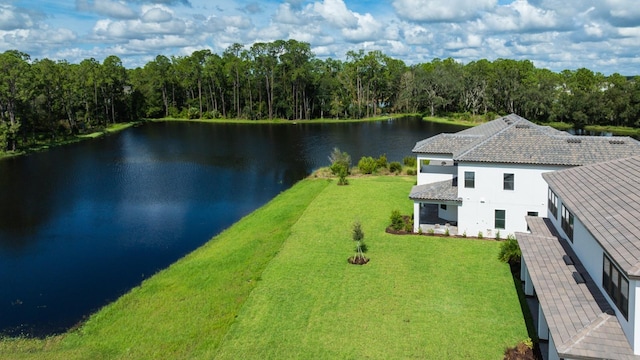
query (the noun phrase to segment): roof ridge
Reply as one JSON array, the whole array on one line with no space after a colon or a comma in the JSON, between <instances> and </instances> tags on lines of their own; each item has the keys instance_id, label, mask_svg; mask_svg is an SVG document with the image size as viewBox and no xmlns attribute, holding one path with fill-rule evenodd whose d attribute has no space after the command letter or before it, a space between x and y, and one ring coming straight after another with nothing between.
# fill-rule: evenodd
<instances>
[{"instance_id":1,"label":"roof ridge","mask_svg":"<svg viewBox=\"0 0 640 360\"><path fill-rule=\"evenodd\" d=\"M609 320L613 318L617 321L616 315L611 315L604 312L600 314L587 325L584 327L573 336L571 337L565 342L557 347L558 353L566 353L572 350L573 347L578 344L593 332L605 324Z\"/></svg>"},{"instance_id":2,"label":"roof ridge","mask_svg":"<svg viewBox=\"0 0 640 360\"><path fill-rule=\"evenodd\" d=\"M539 126L513 113L494 120L492 121L496 121L501 120L506 121L505 119L509 118L510 121L512 117L516 117L512 123L508 123L508 125L490 135L488 135L481 141L475 144L456 156L458 158L462 157L471 151L475 149L485 143L499 134L500 134L524 121L529 123L535 126Z\"/></svg>"}]
</instances>

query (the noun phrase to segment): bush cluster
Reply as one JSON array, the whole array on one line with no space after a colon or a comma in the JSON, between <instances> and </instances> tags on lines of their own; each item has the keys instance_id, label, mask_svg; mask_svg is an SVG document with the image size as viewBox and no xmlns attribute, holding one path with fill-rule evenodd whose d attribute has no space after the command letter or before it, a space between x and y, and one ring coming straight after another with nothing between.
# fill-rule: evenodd
<instances>
[{"instance_id":1,"label":"bush cluster","mask_svg":"<svg viewBox=\"0 0 640 360\"><path fill-rule=\"evenodd\" d=\"M508 263L512 265L519 263L521 259L522 253L517 241L513 235L509 234L506 240L501 244L500 251L498 257L501 261Z\"/></svg>"},{"instance_id":2,"label":"bush cluster","mask_svg":"<svg viewBox=\"0 0 640 360\"><path fill-rule=\"evenodd\" d=\"M399 162L391 162L389 165L389 169L391 173L401 173L402 169L402 164Z\"/></svg>"},{"instance_id":3,"label":"bush cluster","mask_svg":"<svg viewBox=\"0 0 640 360\"><path fill-rule=\"evenodd\" d=\"M359 171L363 174L372 174L379 169L384 169L388 167L388 163L387 158L385 154L380 155L378 159L373 159L375 158L369 156L365 157L364 156L360 159L358 163L358 167Z\"/></svg>"},{"instance_id":4,"label":"bush cluster","mask_svg":"<svg viewBox=\"0 0 640 360\"><path fill-rule=\"evenodd\" d=\"M393 210L391 214L390 221L391 219L391 226L394 230L399 231L403 229L405 225L404 226L404 221L402 216L399 210Z\"/></svg>"},{"instance_id":5,"label":"bush cluster","mask_svg":"<svg viewBox=\"0 0 640 360\"><path fill-rule=\"evenodd\" d=\"M417 161L418 160L414 157L408 156L406 157L404 157L403 162L405 166L412 167L416 167Z\"/></svg>"}]
</instances>

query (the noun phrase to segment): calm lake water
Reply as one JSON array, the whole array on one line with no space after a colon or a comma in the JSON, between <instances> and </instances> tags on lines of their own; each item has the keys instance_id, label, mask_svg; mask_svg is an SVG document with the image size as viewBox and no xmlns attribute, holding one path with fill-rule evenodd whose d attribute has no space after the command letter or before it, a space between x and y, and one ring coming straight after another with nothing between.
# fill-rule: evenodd
<instances>
[{"instance_id":1,"label":"calm lake water","mask_svg":"<svg viewBox=\"0 0 640 360\"><path fill-rule=\"evenodd\" d=\"M400 161L410 154L415 142L441 132L457 132L461 127L423 122L417 118L380 122L333 124L245 125L189 123L179 122L149 123L108 136L22 157L0 161L0 332L9 335L43 336L65 331L155 273L171 264L318 168L329 165L327 157L335 146L350 154L354 163L362 156L387 155L389 161Z\"/></svg>"}]
</instances>

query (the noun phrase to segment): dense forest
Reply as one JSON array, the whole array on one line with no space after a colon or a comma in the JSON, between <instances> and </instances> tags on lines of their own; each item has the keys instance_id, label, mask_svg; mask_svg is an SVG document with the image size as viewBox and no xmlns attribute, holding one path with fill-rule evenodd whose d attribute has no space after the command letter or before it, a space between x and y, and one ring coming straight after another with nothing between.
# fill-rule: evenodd
<instances>
[{"instance_id":1,"label":"dense forest","mask_svg":"<svg viewBox=\"0 0 640 360\"><path fill-rule=\"evenodd\" d=\"M493 61L483 60L462 64L450 59L435 59L428 63L408 65L379 51L347 51L345 61L315 58L308 43L291 40L248 45L234 44L218 55L207 50L194 51L190 56L159 56L142 67L127 70L118 56L109 56L101 63L92 58L76 64L48 59L31 59L28 54L13 49L0 54L0 150L12 151L40 139L54 140L68 135L94 131L118 122L127 122L144 118L178 117L191 119L200 118L284 119L361 118L394 113L421 113L432 116L450 114L486 115L488 119L498 114L515 113L538 122L561 121L581 126L594 124L638 127L640 117L640 81L617 74L608 76L583 68L558 73L535 67L531 61L503 59Z\"/></svg>"}]
</instances>

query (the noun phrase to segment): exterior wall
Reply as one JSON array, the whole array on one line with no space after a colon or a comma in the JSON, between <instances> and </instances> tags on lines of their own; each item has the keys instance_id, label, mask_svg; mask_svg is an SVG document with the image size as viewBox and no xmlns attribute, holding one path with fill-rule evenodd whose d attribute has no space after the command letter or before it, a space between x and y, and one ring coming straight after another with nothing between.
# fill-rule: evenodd
<instances>
[{"instance_id":1,"label":"exterior wall","mask_svg":"<svg viewBox=\"0 0 640 360\"><path fill-rule=\"evenodd\" d=\"M540 174L546 172L558 170L565 167L534 165L524 165L485 163L462 163L458 163L458 194L462 199L463 203L458 210L458 228L460 233L465 232L470 236L475 236L481 231L485 237L496 237L495 220L495 209L506 210L506 216L505 229L500 229L500 236L504 238L517 231L526 232L527 228L525 217L528 212L536 212L541 216L547 212L547 194L548 186ZM514 190L503 190L503 177L504 173L513 173L515 177ZM471 171L475 173L475 188L465 188L464 171Z\"/></svg>"},{"instance_id":2,"label":"exterior wall","mask_svg":"<svg viewBox=\"0 0 640 360\"><path fill-rule=\"evenodd\" d=\"M417 184L419 185L431 183L453 179L457 173L457 166L441 166L439 165L443 161L447 162L447 164L453 164L452 156L424 154L417 156ZM427 169L423 169L421 165L424 160L428 160L433 164L438 164L438 165L431 165L426 167ZM422 172L423 170L427 170L429 172Z\"/></svg>"},{"instance_id":3,"label":"exterior wall","mask_svg":"<svg viewBox=\"0 0 640 360\"><path fill-rule=\"evenodd\" d=\"M636 311L638 307L638 301L640 298L640 281L636 280L629 279L630 283L629 286L630 290L629 299L629 318L632 323L633 328L634 332L633 340L631 343L635 355L640 355L640 336L636 335L640 333L640 312Z\"/></svg>"},{"instance_id":4,"label":"exterior wall","mask_svg":"<svg viewBox=\"0 0 640 360\"><path fill-rule=\"evenodd\" d=\"M554 218L552 214L548 213L548 218L553 222L554 226L562 236L566 239L593 280L608 301L615 310L617 318L628 340L636 354L640 354L640 337L634 336L634 334L640 334L638 327L640 323L636 317L636 313L634 305L639 291L637 282L629 278L629 298L628 321L619 311L602 286L603 259L604 251L600 244L591 233L587 230L571 208L566 207L574 216L573 243L569 240L566 234L561 227L561 212L563 201L559 197L558 210L558 219ZM634 337L639 338L634 340Z\"/></svg>"},{"instance_id":5,"label":"exterior wall","mask_svg":"<svg viewBox=\"0 0 640 360\"><path fill-rule=\"evenodd\" d=\"M555 345L552 334L550 334L548 344L548 349L549 347L548 353L547 360L560 360L560 358ZM564 360L568 360L570 359L566 359Z\"/></svg>"},{"instance_id":6,"label":"exterior wall","mask_svg":"<svg viewBox=\"0 0 640 360\"><path fill-rule=\"evenodd\" d=\"M456 205L446 205L448 209L444 210L439 206L438 211L438 216L443 219L450 221L455 222L458 220L458 206Z\"/></svg>"},{"instance_id":7,"label":"exterior wall","mask_svg":"<svg viewBox=\"0 0 640 360\"><path fill-rule=\"evenodd\" d=\"M414 234L419 232L420 222L420 207L421 203L417 201L414 201L414 206L413 215L414 213L413 222L414 220L413 230Z\"/></svg>"}]
</instances>

